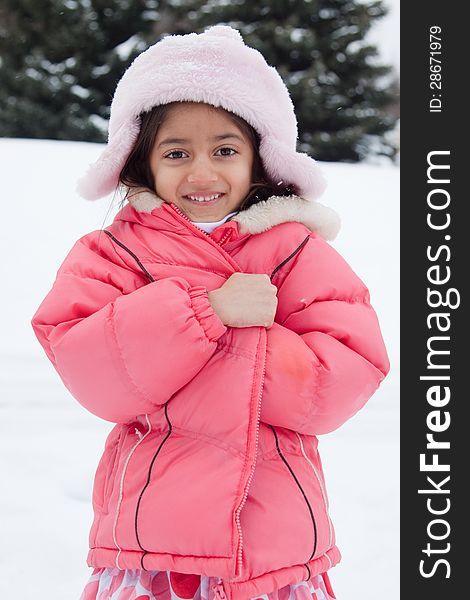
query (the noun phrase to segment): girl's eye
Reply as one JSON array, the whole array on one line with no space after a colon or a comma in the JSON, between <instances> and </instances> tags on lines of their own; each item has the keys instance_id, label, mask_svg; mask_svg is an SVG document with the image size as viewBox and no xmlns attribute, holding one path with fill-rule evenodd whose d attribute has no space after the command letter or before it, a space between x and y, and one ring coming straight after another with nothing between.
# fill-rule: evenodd
<instances>
[{"instance_id":1,"label":"girl's eye","mask_svg":"<svg viewBox=\"0 0 470 600\"><path fill-rule=\"evenodd\" d=\"M166 155L165 156L164 158L176 159L181 158L183 157L179 156L173 157L170 155L179 154L185 154L183 153L185 152L177 150L179 151L172 151Z\"/></svg>"},{"instance_id":2,"label":"girl's eye","mask_svg":"<svg viewBox=\"0 0 470 600\"><path fill-rule=\"evenodd\" d=\"M224 147L222 148L221 148L217 151L230 150L228 151L235 153L233 154L222 154L222 156L232 156L238 152L232 148L228 147Z\"/></svg>"}]
</instances>

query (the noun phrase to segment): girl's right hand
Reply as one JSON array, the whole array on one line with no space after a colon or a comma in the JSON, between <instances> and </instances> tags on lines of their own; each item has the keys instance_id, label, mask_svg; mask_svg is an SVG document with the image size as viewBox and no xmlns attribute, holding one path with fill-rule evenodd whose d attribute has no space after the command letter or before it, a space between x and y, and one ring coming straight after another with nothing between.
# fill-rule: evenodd
<instances>
[{"instance_id":1,"label":"girl's right hand","mask_svg":"<svg viewBox=\"0 0 470 600\"><path fill-rule=\"evenodd\" d=\"M271 282L268 274L251 274L236 272L218 289L208 292L209 301L218 316L226 326L235 327L263 326L268 327L272 326L277 308L277 288Z\"/></svg>"}]
</instances>

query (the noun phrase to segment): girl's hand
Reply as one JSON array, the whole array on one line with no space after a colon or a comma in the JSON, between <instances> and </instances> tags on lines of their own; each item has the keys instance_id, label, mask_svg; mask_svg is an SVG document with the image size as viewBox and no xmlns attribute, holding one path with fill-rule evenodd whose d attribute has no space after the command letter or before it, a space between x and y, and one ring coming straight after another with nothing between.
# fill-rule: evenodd
<instances>
[{"instance_id":1,"label":"girl's hand","mask_svg":"<svg viewBox=\"0 0 470 600\"><path fill-rule=\"evenodd\" d=\"M208 292L209 300L216 313L226 326L235 327L263 326L268 327L272 326L277 307L278 300L276 295L277 289L271 282L268 274L249 274L237 272L231 275L229 279L218 289Z\"/></svg>"}]
</instances>

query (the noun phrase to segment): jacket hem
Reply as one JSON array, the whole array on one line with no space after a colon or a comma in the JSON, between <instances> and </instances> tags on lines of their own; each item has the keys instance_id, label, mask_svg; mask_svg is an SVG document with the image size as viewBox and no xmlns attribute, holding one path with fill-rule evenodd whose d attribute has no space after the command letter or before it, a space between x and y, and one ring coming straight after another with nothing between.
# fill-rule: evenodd
<instances>
[{"instance_id":1,"label":"jacket hem","mask_svg":"<svg viewBox=\"0 0 470 600\"><path fill-rule=\"evenodd\" d=\"M227 600L245 600L265 595L291 584L296 584L327 571L341 561L341 555L339 550L335 545L324 554L308 562L308 571L305 564L291 566L275 570L246 581L236 582L232 582L223 580L222 582Z\"/></svg>"},{"instance_id":2,"label":"jacket hem","mask_svg":"<svg viewBox=\"0 0 470 600\"><path fill-rule=\"evenodd\" d=\"M235 582L230 580L233 576L235 565L235 557L212 557L178 556L167 554L145 553L144 565L146 570L169 570L181 573L195 574L195 572L212 577L220 577L222 586L227 600L245 600L270 593L287 585L298 583L325 572L340 562L341 556L339 549L335 545L322 555L307 563L308 569L305 564L296 565L278 569L248 580ZM87 559L88 566L96 568L115 567L118 550L97 547L90 549ZM142 569L141 558L143 554L141 551L121 551L119 555L119 564L121 569Z\"/></svg>"},{"instance_id":3,"label":"jacket hem","mask_svg":"<svg viewBox=\"0 0 470 600\"><path fill-rule=\"evenodd\" d=\"M119 569L142 569L142 556L144 569L148 571L164 571L168 570L183 573L192 574L196 573L214 577L214 573L223 578L229 579L235 577L235 556L222 557L190 556L148 552L123 550L119 551L115 548L94 547L89 550L87 558L88 567L99 568L113 568L119 565Z\"/></svg>"}]
</instances>

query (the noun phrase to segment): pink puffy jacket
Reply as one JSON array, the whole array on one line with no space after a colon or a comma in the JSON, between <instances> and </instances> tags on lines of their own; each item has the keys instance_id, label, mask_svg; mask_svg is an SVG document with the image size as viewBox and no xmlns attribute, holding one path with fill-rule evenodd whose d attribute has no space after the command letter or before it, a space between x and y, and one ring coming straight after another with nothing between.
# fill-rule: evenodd
<instances>
[{"instance_id":1,"label":"pink puffy jacket","mask_svg":"<svg viewBox=\"0 0 470 600\"><path fill-rule=\"evenodd\" d=\"M329 217L320 206L296 197L276 197L242 211L208 234L192 224L175 205L165 203L152 194L142 193L121 209L107 230L93 231L78 240L62 263L53 286L32 319L33 330L68 390L87 410L116 424L109 435L95 477L93 493L94 520L90 532L88 566L174 571L219 577L218 597L239 600L260 595L328 570L339 561L316 436L337 429L367 402L389 370L389 362L375 312L369 302L368 289L345 261L319 234ZM273 327L225 327L208 301L207 291L218 288L236 271L268 274L278 289L278 307Z\"/></svg>"}]
</instances>

